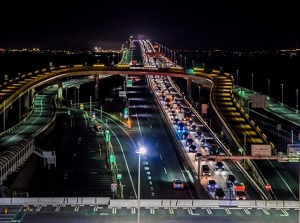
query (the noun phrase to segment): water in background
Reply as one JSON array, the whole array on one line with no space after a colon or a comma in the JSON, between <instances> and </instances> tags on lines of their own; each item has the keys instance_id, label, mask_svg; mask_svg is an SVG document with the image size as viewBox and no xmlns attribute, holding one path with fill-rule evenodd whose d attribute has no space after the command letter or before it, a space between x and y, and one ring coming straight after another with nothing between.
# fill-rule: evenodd
<instances>
[{"instance_id":1,"label":"water in background","mask_svg":"<svg viewBox=\"0 0 300 223\"><path fill-rule=\"evenodd\" d=\"M178 52L176 57L177 63L192 69L193 63L195 67L202 67L219 70L230 73L234 76L235 83L242 87L252 89L252 73L253 75L253 90L269 96L281 102L283 97L283 102L293 108L297 106L297 96L296 89L300 89L299 83L300 81L300 60L299 55L290 53L279 52L250 52L246 53L238 52L223 52L219 51L209 52ZM4 82L4 75L8 75L10 78L40 69L49 67L50 62L54 66L73 64L85 64L89 65L99 63L106 64L113 59L115 64L122 58L109 53L75 52L71 53L61 52L45 51L40 53L32 52L0 52L0 84Z\"/></svg>"},{"instance_id":2,"label":"water in background","mask_svg":"<svg viewBox=\"0 0 300 223\"><path fill-rule=\"evenodd\" d=\"M218 70L222 69L222 71L230 73L234 76L234 84L236 85L238 79L238 85L245 88L252 89L252 73L253 75L253 90L260 93L267 95L280 102L282 101L282 94L283 96L283 103L293 108L296 108L297 102L297 94L296 89L300 89L300 60L299 55L290 53L268 52L243 53L209 52L199 52L197 53L189 53L181 54L186 57L187 68L192 67L193 61L194 59L194 67L203 67ZM283 83L283 92L282 89L282 85Z\"/></svg>"}]
</instances>

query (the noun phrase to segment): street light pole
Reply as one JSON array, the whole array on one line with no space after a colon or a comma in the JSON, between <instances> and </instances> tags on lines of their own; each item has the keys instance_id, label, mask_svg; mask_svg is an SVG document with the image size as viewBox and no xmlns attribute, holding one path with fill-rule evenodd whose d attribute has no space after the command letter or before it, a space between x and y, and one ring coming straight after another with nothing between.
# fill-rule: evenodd
<instances>
[{"instance_id":1,"label":"street light pole","mask_svg":"<svg viewBox=\"0 0 300 223\"><path fill-rule=\"evenodd\" d=\"M194 69L194 60L192 60L192 69Z\"/></svg>"},{"instance_id":2,"label":"street light pole","mask_svg":"<svg viewBox=\"0 0 300 223\"><path fill-rule=\"evenodd\" d=\"M92 116L92 96L90 96L90 116Z\"/></svg>"},{"instance_id":3,"label":"street light pole","mask_svg":"<svg viewBox=\"0 0 300 223\"><path fill-rule=\"evenodd\" d=\"M253 74L251 74L252 78L252 84L251 89L253 92Z\"/></svg>"},{"instance_id":4,"label":"street light pole","mask_svg":"<svg viewBox=\"0 0 300 223\"><path fill-rule=\"evenodd\" d=\"M296 113L298 113L298 89L296 89Z\"/></svg>"},{"instance_id":5,"label":"street light pole","mask_svg":"<svg viewBox=\"0 0 300 223\"><path fill-rule=\"evenodd\" d=\"M140 223L140 165L141 155L145 154L146 152L146 148L144 147L140 147L136 152L138 155L139 156L138 161L138 189L137 206L137 223Z\"/></svg>"},{"instance_id":6,"label":"street light pole","mask_svg":"<svg viewBox=\"0 0 300 223\"><path fill-rule=\"evenodd\" d=\"M200 100L201 96L200 98L201 87L202 86L198 85L199 93L199 97L198 102L199 100L199 106L200 104Z\"/></svg>"},{"instance_id":7,"label":"street light pole","mask_svg":"<svg viewBox=\"0 0 300 223\"><path fill-rule=\"evenodd\" d=\"M270 95L270 79L268 79L268 98Z\"/></svg>"},{"instance_id":8,"label":"street light pole","mask_svg":"<svg viewBox=\"0 0 300 223\"><path fill-rule=\"evenodd\" d=\"M282 90L282 100L281 105L283 105L283 84L281 84Z\"/></svg>"},{"instance_id":9,"label":"street light pole","mask_svg":"<svg viewBox=\"0 0 300 223\"><path fill-rule=\"evenodd\" d=\"M237 78L237 80L236 83L238 87L238 80L239 70L236 70Z\"/></svg>"},{"instance_id":10,"label":"street light pole","mask_svg":"<svg viewBox=\"0 0 300 223\"><path fill-rule=\"evenodd\" d=\"M180 64L181 62L180 66L182 67L182 55L180 53Z\"/></svg>"},{"instance_id":11,"label":"street light pole","mask_svg":"<svg viewBox=\"0 0 300 223\"><path fill-rule=\"evenodd\" d=\"M176 59L176 52L174 51L173 63L175 63Z\"/></svg>"},{"instance_id":12,"label":"street light pole","mask_svg":"<svg viewBox=\"0 0 300 223\"><path fill-rule=\"evenodd\" d=\"M186 71L186 57L184 57L185 64L184 68Z\"/></svg>"}]
</instances>

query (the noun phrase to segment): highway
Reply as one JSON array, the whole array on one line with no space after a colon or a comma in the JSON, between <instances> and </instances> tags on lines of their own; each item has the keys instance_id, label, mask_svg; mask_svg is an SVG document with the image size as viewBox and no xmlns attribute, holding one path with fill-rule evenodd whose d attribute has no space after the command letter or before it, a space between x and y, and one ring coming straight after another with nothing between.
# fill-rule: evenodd
<instances>
[{"instance_id":1,"label":"highway","mask_svg":"<svg viewBox=\"0 0 300 223\"><path fill-rule=\"evenodd\" d=\"M136 150L139 146L144 145L150 149L149 154L142 159L142 184L150 186L143 186L142 197L146 199L153 198L162 198L193 199L198 198L198 194L194 190L195 185L193 182L196 178L190 174L190 169L177 154L173 149L180 149L176 143L174 146L174 138L167 142L165 139L170 137L170 131L165 126L168 121L159 110L152 110L159 107L151 99L150 92L146 93L145 88L147 87L146 80L143 76L135 76L135 86L127 89L127 95L130 108L130 116L132 119L132 129L125 131L106 117L109 123L107 126L116 137L112 137L112 143L118 164L117 170L122 172L123 175L122 184L125 185L123 195L136 198L137 183L136 175L137 167L136 156L137 158ZM293 194L289 198L292 200L297 200L298 194L298 184L287 170L273 167L281 163L270 161L255 161L260 169L265 171L267 169L265 165L271 166L270 172L276 172L278 179L273 174L271 180L270 175L264 176L264 183L271 183L272 187L272 196L280 200L285 199L286 193ZM215 75L211 75L216 83L215 89L218 89L212 95L213 99L216 103L217 108L225 117L234 128L238 129L237 122L233 122L234 119L238 120L242 117L240 112L236 117L230 109L234 107L232 102L228 100L228 88L233 82L221 82L228 79ZM240 125L249 128L246 133L252 136L246 140L247 149L251 143L266 143L256 131L252 132L252 128L244 118ZM187 187L184 192L171 190L171 181L176 178L183 178L187 185ZM79 128L86 128L86 121L82 119L82 114L73 111L72 116L75 123L80 123ZM2 142L1 146L6 147L14 143L7 140L14 137L9 137ZM245 135L240 131L238 137L240 146L242 145ZM80 168L84 161L76 166L70 163L71 167L66 164L66 169L75 168ZM53 114L50 106L46 119L46 123ZM229 162L227 171L231 170L235 166ZM85 149L89 148L85 141L85 137L82 137ZM76 137L78 145L82 143L79 139L78 133ZM127 135L119 139L119 134L123 134ZM66 171L68 176L72 175L71 171ZM93 153L98 152L97 148L93 148ZM76 158L77 154L72 151L72 155ZM157 117L159 113L163 120ZM39 129L32 129L35 133ZM48 105L50 105L49 101L52 98L48 98ZM37 108L40 103L37 100ZM288 185L296 185L292 188ZM194 168L199 164L196 162ZM202 197L205 194L201 192ZM37 116L41 116L41 112ZM165 132L161 131L165 128ZM167 182L163 184L160 182Z\"/></svg>"}]
</instances>

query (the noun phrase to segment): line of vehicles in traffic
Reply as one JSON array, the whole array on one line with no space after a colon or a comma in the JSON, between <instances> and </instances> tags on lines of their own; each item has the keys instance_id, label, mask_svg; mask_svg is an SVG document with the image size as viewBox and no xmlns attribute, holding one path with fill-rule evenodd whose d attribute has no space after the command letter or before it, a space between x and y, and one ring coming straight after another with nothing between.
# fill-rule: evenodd
<instances>
[{"instance_id":1,"label":"line of vehicles in traffic","mask_svg":"<svg viewBox=\"0 0 300 223\"><path fill-rule=\"evenodd\" d=\"M205 162L198 162L200 157L204 157L208 155L220 155L222 152L221 148L208 131L195 116L189 107L184 102L179 93L173 86L169 77L161 76L151 76L150 80L150 84L160 102L160 104L163 108L174 128L183 145L190 157L196 163L201 166L201 176L208 180L204 180L208 194L209 192L212 198L219 199L246 199L246 189L244 184L238 182L230 172L226 177L226 191L218 184L214 178L214 173L219 172L225 172L225 166L223 161L214 161L214 167L210 167L209 163ZM172 184L174 189L184 189L185 183L180 179L174 179Z\"/></svg>"}]
</instances>

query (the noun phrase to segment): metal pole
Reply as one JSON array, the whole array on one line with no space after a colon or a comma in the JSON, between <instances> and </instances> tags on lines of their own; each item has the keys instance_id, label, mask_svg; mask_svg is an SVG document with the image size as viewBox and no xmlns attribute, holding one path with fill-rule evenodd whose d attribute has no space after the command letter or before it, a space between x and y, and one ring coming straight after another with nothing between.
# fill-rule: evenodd
<instances>
[{"instance_id":1,"label":"metal pole","mask_svg":"<svg viewBox=\"0 0 300 223\"><path fill-rule=\"evenodd\" d=\"M298 113L298 89L296 89L296 113Z\"/></svg>"},{"instance_id":2,"label":"metal pole","mask_svg":"<svg viewBox=\"0 0 300 223\"><path fill-rule=\"evenodd\" d=\"M253 92L253 74L251 74L252 78L252 84L251 89Z\"/></svg>"},{"instance_id":3,"label":"metal pole","mask_svg":"<svg viewBox=\"0 0 300 223\"><path fill-rule=\"evenodd\" d=\"M186 71L186 57L184 57L185 64L184 68Z\"/></svg>"},{"instance_id":4,"label":"metal pole","mask_svg":"<svg viewBox=\"0 0 300 223\"><path fill-rule=\"evenodd\" d=\"M175 63L176 59L176 52L174 52L173 63ZM176 67L176 64L175 65Z\"/></svg>"},{"instance_id":5,"label":"metal pole","mask_svg":"<svg viewBox=\"0 0 300 223\"><path fill-rule=\"evenodd\" d=\"M194 60L192 60L192 69L194 69Z\"/></svg>"},{"instance_id":6,"label":"metal pole","mask_svg":"<svg viewBox=\"0 0 300 223\"><path fill-rule=\"evenodd\" d=\"M292 141L291 145L292 143L292 149L293 147L293 130L291 130L291 143Z\"/></svg>"},{"instance_id":7,"label":"metal pole","mask_svg":"<svg viewBox=\"0 0 300 223\"><path fill-rule=\"evenodd\" d=\"M140 223L140 158L141 160L140 155L139 153L138 168L138 208L137 212L138 210L137 215L137 223Z\"/></svg>"},{"instance_id":8,"label":"metal pole","mask_svg":"<svg viewBox=\"0 0 300 223\"><path fill-rule=\"evenodd\" d=\"M5 101L4 99L4 104L3 117L3 133L6 129L5 128L5 119L6 119L5 115L6 113L5 112L6 108Z\"/></svg>"},{"instance_id":9,"label":"metal pole","mask_svg":"<svg viewBox=\"0 0 300 223\"><path fill-rule=\"evenodd\" d=\"M270 95L270 79L268 79L268 98Z\"/></svg>"},{"instance_id":10,"label":"metal pole","mask_svg":"<svg viewBox=\"0 0 300 223\"><path fill-rule=\"evenodd\" d=\"M282 90L282 100L281 105L283 105L283 84L281 84Z\"/></svg>"},{"instance_id":11,"label":"metal pole","mask_svg":"<svg viewBox=\"0 0 300 223\"><path fill-rule=\"evenodd\" d=\"M244 144L243 155L242 153L243 157L245 155L246 145L246 133L244 133ZM244 160L244 166L245 164L245 158Z\"/></svg>"},{"instance_id":12,"label":"metal pole","mask_svg":"<svg viewBox=\"0 0 300 223\"><path fill-rule=\"evenodd\" d=\"M102 123L102 106L100 106L100 117Z\"/></svg>"},{"instance_id":13,"label":"metal pole","mask_svg":"<svg viewBox=\"0 0 300 223\"><path fill-rule=\"evenodd\" d=\"M181 59L180 64L181 62L180 66L183 67L182 60L182 55L180 55L180 61Z\"/></svg>"},{"instance_id":14,"label":"metal pole","mask_svg":"<svg viewBox=\"0 0 300 223\"><path fill-rule=\"evenodd\" d=\"M237 78L236 84L238 87L238 80L239 70L236 70Z\"/></svg>"},{"instance_id":15,"label":"metal pole","mask_svg":"<svg viewBox=\"0 0 300 223\"><path fill-rule=\"evenodd\" d=\"M204 71L205 67L205 63L202 63L203 69Z\"/></svg>"},{"instance_id":16,"label":"metal pole","mask_svg":"<svg viewBox=\"0 0 300 223\"><path fill-rule=\"evenodd\" d=\"M92 96L90 96L90 117L92 114Z\"/></svg>"},{"instance_id":17,"label":"metal pole","mask_svg":"<svg viewBox=\"0 0 300 223\"><path fill-rule=\"evenodd\" d=\"M78 99L77 97L78 105L78 109L80 106L79 102L80 104L79 100L79 97L80 85L78 88Z\"/></svg>"},{"instance_id":18,"label":"metal pole","mask_svg":"<svg viewBox=\"0 0 300 223\"><path fill-rule=\"evenodd\" d=\"M201 87L202 86L198 85L199 93L199 100L198 98L199 102L199 106L200 104L200 97L201 99L200 95L201 91Z\"/></svg>"}]
</instances>

